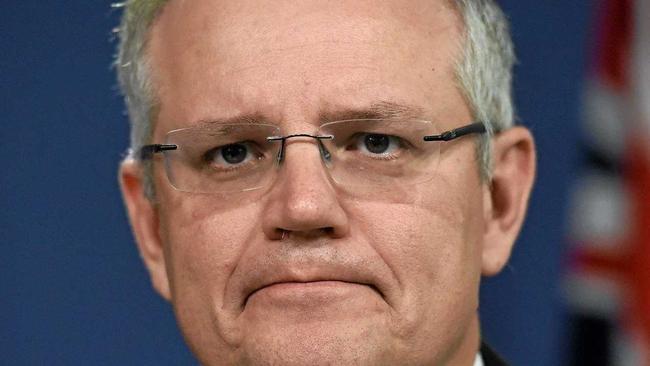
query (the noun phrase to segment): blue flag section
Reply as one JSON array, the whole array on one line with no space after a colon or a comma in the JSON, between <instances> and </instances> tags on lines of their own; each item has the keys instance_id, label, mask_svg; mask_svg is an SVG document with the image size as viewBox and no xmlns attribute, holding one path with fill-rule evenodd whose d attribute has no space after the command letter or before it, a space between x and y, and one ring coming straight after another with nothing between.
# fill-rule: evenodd
<instances>
[{"instance_id":1,"label":"blue flag section","mask_svg":"<svg viewBox=\"0 0 650 366\"><path fill-rule=\"evenodd\" d=\"M124 105L117 89L112 63L116 45L113 33L121 13L107 1L70 0L63 2L35 0L3 0L0 13L0 76L1 104L0 154L3 164L0 176L0 365L196 365L176 325L171 307L155 293L135 247L117 185L117 167L128 145L128 125ZM537 140L539 171L527 221L506 270L497 277L485 279L481 292L480 313L484 340L514 365L561 365L569 362L569 333L563 295L569 191L577 181L581 99L586 73L586 57L594 2L585 0L554 2L510 0L500 2L510 20L519 61L514 73L518 121L531 129Z\"/></svg>"}]
</instances>

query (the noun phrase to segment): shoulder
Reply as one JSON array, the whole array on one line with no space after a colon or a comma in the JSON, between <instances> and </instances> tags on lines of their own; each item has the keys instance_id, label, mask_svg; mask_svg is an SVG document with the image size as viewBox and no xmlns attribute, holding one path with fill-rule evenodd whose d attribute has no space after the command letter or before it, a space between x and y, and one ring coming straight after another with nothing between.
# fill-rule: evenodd
<instances>
[{"instance_id":1,"label":"shoulder","mask_svg":"<svg viewBox=\"0 0 650 366\"><path fill-rule=\"evenodd\" d=\"M485 366L506 366L509 364L493 350L484 341L481 344L480 352Z\"/></svg>"}]
</instances>

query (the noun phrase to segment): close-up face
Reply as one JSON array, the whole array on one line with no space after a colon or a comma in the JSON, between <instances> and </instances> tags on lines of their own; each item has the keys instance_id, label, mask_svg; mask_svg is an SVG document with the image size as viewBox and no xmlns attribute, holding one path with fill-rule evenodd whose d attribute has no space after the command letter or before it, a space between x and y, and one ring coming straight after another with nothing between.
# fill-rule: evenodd
<instances>
[{"instance_id":1,"label":"close-up face","mask_svg":"<svg viewBox=\"0 0 650 366\"><path fill-rule=\"evenodd\" d=\"M163 156L153 158L155 197L152 236L138 239L158 291L172 302L180 327L193 352L203 364L361 364L368 365L468 363L473 359L478 342L477 306L485 231L486 185L480 178L476 150L476 134L440 144L438 161L420 170L434 172L432 179L416 184L395 182L381 186L347 185L334 179L319 149L319 142L312 138L287 139L283 159L269 185L252 191L217 193L196 193L177 190L168 182ZM455 68L462 56L463 25L460 16L444 1L377 2L373 1L245 1L171 0L153 24L147 49L157 103L152 143L163 143L169 131L230 121L258 121L279 127L282 134L315 134L323 123L379 114L406 115L411 119L431 121L441 132L472 123L472 114L455 79Z\"/></svg>"}]
</instances>

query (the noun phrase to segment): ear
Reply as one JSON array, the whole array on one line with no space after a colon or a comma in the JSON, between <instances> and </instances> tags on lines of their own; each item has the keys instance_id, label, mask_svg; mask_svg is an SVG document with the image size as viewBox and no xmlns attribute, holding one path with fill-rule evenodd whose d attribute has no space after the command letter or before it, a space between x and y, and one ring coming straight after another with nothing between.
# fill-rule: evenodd
<instances>
[{"instance_id":1,"label":"ear","mask_svg":"<svg viewBox=\"0 0 650 366\"><path fill-rule=\"evenodd\" d=\"M120 185L130 221L140 254L149 272L153 286L162 297L170 301L170 290L165 263L164 249L161 242L158 227L159 222L157 210L153 202L145 196L141 165L132 159L128 158L121 163L119 174Z\"/></svg>"},{"instance_id":2,"label":"ear","mask_svg":"<svg viewBox=\"0 0 650 366\"><path fill-rule=\"evenodd\" d=\"M529 131L522 127L514 127L493 136L493 177L491 183L484 188L484 217L486 224L482 257L482 275L491 276L500 272L508 260L515 241L521 229L526 212L536 170L536 157L533 137Z\"/></svg>"}]
</instances>

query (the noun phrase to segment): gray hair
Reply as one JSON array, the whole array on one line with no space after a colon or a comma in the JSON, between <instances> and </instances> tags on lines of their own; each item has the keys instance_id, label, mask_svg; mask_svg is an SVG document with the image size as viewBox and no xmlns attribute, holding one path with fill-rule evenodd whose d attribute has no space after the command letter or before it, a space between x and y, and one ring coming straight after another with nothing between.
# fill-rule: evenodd
<instances>
[{"instance_id":1,"label":"gray hair","mask_svg":"<svg viewBox=\"0 0 650 366\"><path fill-rule=\"evenodd\" d=\"M478 146L478 157L480 161L481 175L485 182L491 179L492 168L491 137L494 133L513 127L515 115L512 91L512 69L516 60L508 22L504 14L494 0L455 0L454 2L463 17L465 33L463 54L456 67L456 77L473 113L474 120L484 122L488 133L481 137Z\"/></svg>"},{"instance_id":2,"label":"gray hair","mask_svg":"<svg viewBox=\"0 0 650 366\"><path fill-rule=\"evenodd\" d=\"M478 157L480 161L480 173L485 182L491 179L492 164L491 143L490 136L494 133L511 127L514 123L514 110L512 98L512 68L515 61L515 56L507 19L494 0L451 0L464 19L464 36L463 53L456 66L456 76L459 86L471 108L475 120L484 122L488 131L480 140L478 146ZM153 125L156 118L157 102L151 83L151 71L146 52L150 27L168 0L128 0L115 6L124 8L121 24L118 30L119 44L115 63L120 86L124 95L131 126L131 154L152 141ZM145 169L145 194L151 198L154 192L150 164Z\"/></svg>"}]
</instances>

